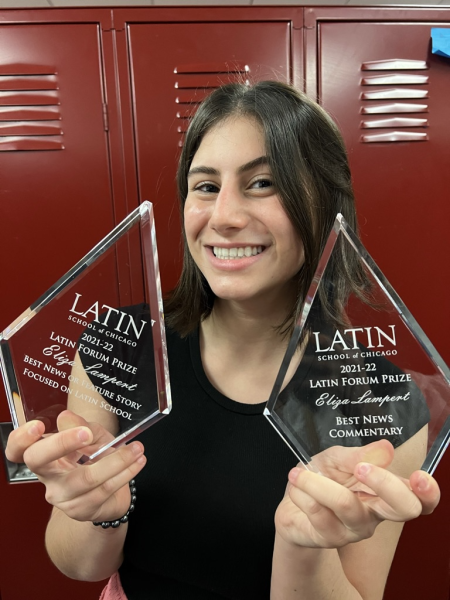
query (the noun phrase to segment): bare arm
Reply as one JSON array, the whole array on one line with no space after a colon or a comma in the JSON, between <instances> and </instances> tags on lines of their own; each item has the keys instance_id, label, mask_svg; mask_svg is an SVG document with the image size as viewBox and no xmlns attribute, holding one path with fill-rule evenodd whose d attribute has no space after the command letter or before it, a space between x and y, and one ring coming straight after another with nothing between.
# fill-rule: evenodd
<instances>
[{"instance_id":1,"label":"bare arm","mask_svg":"<svg viewBox=\"0 0 450 600\"><path fill-rule=\"evenodd\" d=\"M312 597L316 600L362 600L378 600L382 598L388 574L402 528L402 524L385 522L379 525L372 537L368 540L349 544L339 549L323 549L300 547L293 547L285 542L282 537L277 534L275 542L272 582L272 600L297 600Z\"/></svg>"},{"instance_id":2,"label":"bare arm","mask_svg":"<svg viewBox=\"0 0 450 600\"><path fill-rule=\"evenodd\" d=\"M91 581L96 581L108 578L117 570L123 559L123 547L128 527L125 523L116 529L96 527L89 521L76 520L76 508L72 519L63 510L72 510L61 505L63 509L54 508L46 531L46 547L51 560L67 576L76 579ZM74 363L68 400L68 408L78 415L82 415L86 421L100 424L113 435L117 433L117 420L112 413L100 408L104 400L96 390L83 384L90 382L77 352ZM117 508L109 509L118 517L123 515L128 508L130 495L128 485L124 485L117 493L125 499L119 499ZM77 423L61 419L59 425L60 429L73 427ZM107 494L112 481L106 481L102 484ZM127 502L125 509L120 506ZM107 434L103 431L102 435L106 438ZM85 479L90 475L86 472ZM98 482L92 481L93 486Z\"/></svg>"},{"instance_id":3,"label":"bare arm","mask_svg":"<svg viewBox=\"0 0 450 600\"><path fill-rule=\"evenodd\" d=\"M123 524L117 529L104 529L95 526L89 522L79 522L68 517L61 510L54 508L47 527L45 540L48 553L52 561L67 577L85 581L99 581L109 578L121 565L123 558L123 547L127 531L127 524Z\"/></svg>"},{"instance_id":4,"label":"bare arm","mask_svg":"<svg viewBox=\"0 0 450 600\"><path fill-rule=\"evenodd\" d=\"M299 546L293 547L277 534L275 541L271 591L271 600L303 600L307 598L314 598L314 600L361 600L361 596L353 585L348 580L345 573L337 550L325 549L313 549Z\"/></svg>"}]
</instances>

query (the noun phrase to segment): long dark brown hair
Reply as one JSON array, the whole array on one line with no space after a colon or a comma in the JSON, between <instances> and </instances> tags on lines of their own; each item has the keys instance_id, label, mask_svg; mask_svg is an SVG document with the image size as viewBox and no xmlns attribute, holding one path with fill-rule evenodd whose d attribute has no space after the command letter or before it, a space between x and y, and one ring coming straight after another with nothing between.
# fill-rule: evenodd
<instances>
[{"instance_id":1,"label":"long dark brown hair","mask_svg":"<svg viewBox=\"0 0 450 600\"><path fill-rule=\"evenodd\" d=\"M297 319L326 241L339 211L355 232L357 225L351 176L344 144L339 130L328 114L316 103L292 86L277 81L262 81L251 86L235 83L222 86L207 97L199 107L188 129L179 162L177 180L182 220L188 189L187 177L191 163L206 133L214 126L233 116L247 116L257 121L263 129L266 151L275 189L286 212L304 245L305 261L297 276L297 299L284 323L279 324L281 331L288 332ZM195 329L202 320L210 314L214 304L214 293L192 258L184 238L183 268L178 284L166 301L166 319L168 324L183 336ZM360 294L365 286L364 276L354 256L342 244L327 270L327 277L332 283L332 292L321 297L322 309L335 320L350 290Z\"/></svg>"}]
</instances>

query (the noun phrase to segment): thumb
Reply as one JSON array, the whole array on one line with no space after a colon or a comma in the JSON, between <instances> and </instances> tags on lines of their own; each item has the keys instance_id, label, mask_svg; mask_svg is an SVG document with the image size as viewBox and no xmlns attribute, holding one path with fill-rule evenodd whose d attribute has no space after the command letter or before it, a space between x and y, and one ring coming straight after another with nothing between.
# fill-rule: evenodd
<instances>
[{"instance_id":1,"label":"thumb","mask_svg":"<svg viewBox=\"0 0 450 600\"><path fill-rule=\"evenodd\" d=\"M379 441L371 443L360 448L360 453L358 457L358 462L367 462L377 466L385 468L390 465L394 457L394 446L387 440L379 440Z\"/></svg>"},{"instance_id":2,"label":"thumb","mask_svg":"<svg viewBox=\"0 0 450 600\"><path fill-rule=\"evenodd\" d=\"M89 427L88 422L84 418L69 410L64 410L58 415L57 419L57 423L58 431L62 431L76 427L84 426L85 427Z\"/></svg>"},{"instance_id":3,"label":"thumb","mask_svg":"<svg viewBox=\"0 0 450 600\"><path fill-rule=\"evenodd\" d=\"M394 457L394 449L391 443L385 439L359 447L349 447L335 446L327 450L320 454L322 465L325 471L331 470L349 474L353 473L357 464L361 462L367 462L385 468L391 463Z\"/></svg>"}]
</instances>

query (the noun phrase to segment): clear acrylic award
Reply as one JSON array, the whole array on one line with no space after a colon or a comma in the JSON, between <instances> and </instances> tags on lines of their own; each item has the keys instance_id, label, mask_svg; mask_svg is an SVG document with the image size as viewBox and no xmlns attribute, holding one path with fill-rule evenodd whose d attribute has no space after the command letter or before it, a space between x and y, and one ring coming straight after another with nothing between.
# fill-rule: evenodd
<instances>
[{"instance_id":1,"label":"clear acrylic award","mask_svg":"<svg viewBox=\"0 0 450 600\"><path fill-rule=\"evenodd\" d=\"M358 447L386 438L395 448L392 471L407 478L417 468L432 474L450 441L450 371L429 340L341 215L339 213L329 237L292 336L265 411L266 416L307 469L320 472L319 454L335 446ZM356 285L346 288L337 272L351 273Z\"/></svg>"},{"instance_id":2,"label":"clear acrylic award","mask_svg":"<svg viewBox=\"0 0 450 600\"><path fill-rule=\"evenodd\" d=\"M36 418L44 422L47 434L57 432L56 418L66 408L84 417L87 421L100 423L113 434L112 440L84 460L93 459L109 448L124 444L171 411L171 397L158 259L152 203L146 201L131 213L40 298L0 334L1 367L14 428Z\"/></svg>"}]
</instances>

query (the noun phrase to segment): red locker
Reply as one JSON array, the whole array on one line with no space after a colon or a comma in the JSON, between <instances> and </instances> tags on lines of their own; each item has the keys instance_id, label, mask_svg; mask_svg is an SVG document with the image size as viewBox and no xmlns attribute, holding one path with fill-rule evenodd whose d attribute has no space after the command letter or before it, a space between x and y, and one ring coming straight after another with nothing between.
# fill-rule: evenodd
<instances>
[{"instance_id":1,"label":"red locker","mask_svg":"<svg viewBox=\"0 0 450 600\"><path fill-rule=\"evenodd\" d=\"M448 197L448 170L450 162L448 103L450 60L431 54L431 27L448 27L449 11L345 8L341 9L309 8L305 11L307 55L318 57L317 64L308 61L308 92L317 97L338 123L343 133L352 170L363 243L444 359L448 364L450 357L447 341L450 319L448 310L449 280L445 275L449 256L447 227L450 220ZM449 592L448 576L450 524L448 513L450 506L450 488L448 476L450 459L448 453L434 474L442 487L443 498L435 514L406 525L393 565L386 593L386 600L397 598L426 598L430 600L445 600Z\"/></svg>"},{"instance_id":2,"label":"red locker","mask_svg":"<svg viewBox=\"0 0 450 600\"><path fill-rule=\"evenodd\" d=\"M0 325L2 330L43 293L111 229L114 223L114 212L108 140L104 116L106 100L103 77L100 23L93 13L86 23L31 22L30 14L23 13L24 23L1 24L0 29L0 219L2 226L0 253L0 278L2 282ZM0 588L2 600L20 600L33 597L63 598L97 597L101 586L74 582L62 576L50 562L44 548L44 532L50 509L44 498L44 487L39 483L7 484L2 462L0 481L1 515L1 532ZM0 407L0 421L11 421L2 385ZM33 17L39 22L42 13L35 12Z\"/></svg>"}]
</instances>

